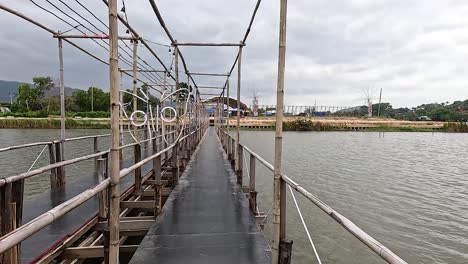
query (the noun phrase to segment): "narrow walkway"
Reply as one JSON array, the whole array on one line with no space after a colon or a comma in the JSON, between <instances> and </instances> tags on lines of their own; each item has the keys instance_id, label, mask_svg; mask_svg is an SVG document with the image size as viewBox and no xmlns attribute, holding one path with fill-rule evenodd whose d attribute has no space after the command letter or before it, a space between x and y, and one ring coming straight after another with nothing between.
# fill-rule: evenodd
<instances>
[{"instance_id":1,"label":"narrow walkway","mask_svg":"<svg viewBox=\"0 0 468 264\"><path fill-rule=\"evenodd\" d=\"M254 216L250 213L247 199L235 182L235 176L223 154L213 127L210 127L202 142L198 151L194 156L173 192L166 203L161 214L151 228L135 253L130 263L134 264L147 263L162 263L166 264L179 263L236 263L271 263L271 252L261 232L256 225Z\"/></svg>"}]
</instances>

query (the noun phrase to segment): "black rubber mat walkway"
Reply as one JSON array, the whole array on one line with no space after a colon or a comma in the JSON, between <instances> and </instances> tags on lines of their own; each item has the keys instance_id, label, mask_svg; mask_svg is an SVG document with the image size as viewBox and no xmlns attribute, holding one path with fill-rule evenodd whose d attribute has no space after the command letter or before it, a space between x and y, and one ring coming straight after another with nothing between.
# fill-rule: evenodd
<instances>
[{"instance_id":1,"label":"black rubber mat walkway","mask_svg":"<svg viewBox=\"0 0 468 264\"><path fill-rule=\"evenodd\" d=\"M162 263L166 264L179 263L233 263L237 264L254 263L271 263L271 251L261 232L256 225L254 216L250 213L247 199L235 182L235 177L223 154L221 147L214 130L210 126L199 148L165 205L162 211L137 250L130 263L134 264L147 263Z\"/></svg>"}]
</instances>

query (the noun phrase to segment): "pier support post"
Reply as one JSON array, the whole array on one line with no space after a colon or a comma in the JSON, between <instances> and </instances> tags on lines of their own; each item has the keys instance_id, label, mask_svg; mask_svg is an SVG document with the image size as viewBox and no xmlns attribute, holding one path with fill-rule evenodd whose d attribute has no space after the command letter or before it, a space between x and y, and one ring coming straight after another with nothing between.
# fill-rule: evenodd
<instances>
[{"instance_id":1,"label":"pier support post","mask_svg":"<svg viewBox=\"0 0 468 264\"><path fill-rule=\"evenodd\" d=\"M154 216L155 218L161 213L162 205L161 182L161 175L162 171L161 158L161 154L153 159L153 172L154 186L153 184L154 192L154 197L155 205ZM153 153L157 153L158 151L158 146L157 142L158 138L156 135L153 141Z\"/></svg>"},{"instance_id":2,"label":"pier support post","mask_svg":"<svg viewBox=\"0 0 468 264\"><path fill-rule=\"evenodd\" d=\"M53 168L50 172L50 188L53 189L57 188L57 168ZM54 143L50 143L48 144L49 156L49 162L50 164L54 164L56 162L55 149Z\"/></svg>"},{"instance_id":3,"label":"pier support post","mask_svg":"<svg viewBox=\"0 0 468 264\"><path fill-rule=\"evenodd\" d=\"M0 188L1 196L1 234L3 235L8 233L14 230L13 220L13 212L11 204L12 202L12 183L8 183ZM1 255L1 259L2 263L12 263L14 259L15 252L15 246L5 252Z\"/></svg>"},{"instance_id":4,"label":"pier support post","mask_svg":"<svg viewBox=\"0 0 468 264\"><path fill-rule=\"evenodd\" d=\"M172 170L173 168L172 175L172 184L173 188L178 182L179 172L179 159L178 154L179 142L175 142L175 144L173 148L172 149Z\"/></svg>"},{"instance_id":5,"label":"pier support post","mask_svg":"<svg viewBox=\"0 0 468 264\"><path fill-rule=\"evenodd\" d=\"M107 196L108 194L107 189L105 189L99 193L98 196L99 209L98 213L99 221L103 221L107 219L108 211L108 201ZM103 158L99 158L98 160L97 158L97 173L98 181L101 182L105 180L106 176L106 164L107 160Z\"/></svg>"},{"instance_id":6,"label":"pier support post","mask_svg":"<svg viewBox=\"0 0 468 264\"><path fill-rule=\"evenodd\" d=\"M281 241L280 244L280 249L279 264L289 264L291 263L292 255L292 247L293 241Z\"/></svg>"},{"instance_id":7,"label":"pier support post","mask_svg":"<svg viewBox=\"0 0 468 264\"><path fill-rule=\"evenodd\" d=\"M98 137L93 137L93 149L94 153L98 153L99 152L98 145ZM93 160L95 160L95 176L99 175L98 174L98 159L97 157Z\"/></svg>"},{"instance_id":8,"label":"pier support post","mask_svg":"<svg viewBox=\"0 0 468 264\"><path fill-rule=\"evenodd\" d=\"M237 170L237 182L241 188L243 185L243 149L242 145L238 144L238 150Z\"/></svg>"},{"instance_id":9,"label":"pier support post","mask_svg":"<svg viewBox=\"0 0 468 264\"><path fill-rule=\"evenodd\" d=\"M135 169L134 174L134 179L135 187L134 192L138 195L141 191L142 184L141 179L142 174L141 173L141 167L139 167ZM136 144L134 147L134 164L135 164L141 161L141 146L140 144Z\"/></svg>"},{"instance_id":10,"label":"pier support post","mask_svg":"<svg viewBox=\"0 0 468 264\"><path fill-rule=\"evenodd\" d=\"M254 154L250 154L249 174L250 178L249 185L249 192L250 190L249 197L249 201L250 207L255 216L256 214L257 216L257 209L256 211L257 206L257 202L256 200L257 194L255 186L256 184L256 162Z\"/></svg>"},{"instance_id":11,"label":"pier support post","mask_svg":"<svg viewBox=\"0 0 468 264\"><path fill-rule=\"evenodd\" d=\"M65 183L65 168L63 166L56 168L57 184L56 188L57 187L60 187L64 185ZM56 142L55 145L55 156L56 154L55 160L57 163L63 161L64 154L63 153L63 143L62 141L60 142Z\"/></svg>"}]
</instances>

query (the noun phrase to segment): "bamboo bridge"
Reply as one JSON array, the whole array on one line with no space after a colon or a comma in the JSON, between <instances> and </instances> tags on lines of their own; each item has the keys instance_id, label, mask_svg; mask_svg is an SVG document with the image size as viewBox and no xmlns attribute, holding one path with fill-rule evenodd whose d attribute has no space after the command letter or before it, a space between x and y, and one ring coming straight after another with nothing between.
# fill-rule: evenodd
<instances>
[{"instance_id":1,"label":"bamboo bridge","mask_svg":"<svg viewBox=\"0 0 468 264\"><path fill-rule=\"evenodd\" d=\"M170 42L169 46L174 52L170 68L163 62L146 39L140 35L124 16L117 13L117 0L103 0L109 19L107 24L79 1L76 9L66 5L67 11L54 5L52 10L31 1L42 10L64 22L73 17L79 27L69 24L81 34L74 34L53 29L16 10L1 4L0 9L24 20L51 34L58 42L61 113L61 138L53 141L29 143L0 148L1 154L16 155L15 150L30 150L35 147L44 147L29 170L15 175L0 175L0 210L1 230L0 245L1 263L209 263L291 263L293 244L286 231L286 209L287 187L295 201L294 190L323 211L388 263L407 263L398 256L349 220L312 194L282 171L282 134L286 33L286 0L281 0L277 101L275 149L275 163L271 164L254 151L243 145L240 139L240 124L233 129L229 124L240 123L240 113L234 118L225 115L225 106L230 105L230 78L237 64L237 109L240 109L242 51L245 46L261 1L257 1L246 31L239 43L203 43L179 42L172 36L154 0L149 0L149 4ZM111 130L109 134L66 138L63 48L63 42L109 67ZM190 72L181 50L184 46L236 48L237 53L233 64L228 73L202 73ZM260 212L257 205L256 169L260 165L268 170L273 187L272 216ZM50 189L31 200L25 200L25 184L48 173ZM94 168L83 171L83 176L69 184L66 180L67 168L86 161L94 163ZM73 39L87 39L104 48L109 56L108 61L76 44ZM215 90L218 97L212 127L204 99L213 94L199 91L204 88ZM198 85L195 80L196 76L209 76L225 78L224 84L218 87ZM66 159L65 150L73 142L87 147L88 154ZM36 162L47 148L49 157L49 165L33 169ZM133 82L133 92L120 88L122 79L130 77ZM265 238L262 227L268 221L273 227L272 238ZM138 44L147 50L151 57L144 59L137 54ZM101 29L83 16L84 11L107 28ZM119 36L119 21L131 36ZM99 141L108 138L110 146L99 150ZM123 94L131 94L132 103L124 103ZM150 99L156 92L159 99L155 106ZM148 63L150 59L163 69L157 69ZM186 87L181 87L183 74L187 77ZM314 253L320 263L319 255L310 239ZM130 143L124 143L123 136L131 137ZM85 22L91 24L95 29L85 26ZM145 90L139 84L151 88ZM309 233L304 221L305 232Z\"/></svg>"}]
</instances>

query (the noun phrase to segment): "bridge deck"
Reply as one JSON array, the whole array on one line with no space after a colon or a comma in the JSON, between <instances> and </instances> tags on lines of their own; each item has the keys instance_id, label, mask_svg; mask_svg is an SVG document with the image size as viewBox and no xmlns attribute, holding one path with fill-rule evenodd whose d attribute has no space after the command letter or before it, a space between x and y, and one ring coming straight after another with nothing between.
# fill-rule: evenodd
<instances>
[{"instance_id":1,"label":"bridge deck","mask_svg":"<svg viewBox=\"0 0 468 264\"><path fill-rule=\"evenodd\" d=\"M162 212L145 237L133 257L130 263L230 263L271 263L271 251L261 232L257 227L254 216L250 213L247 199L235 182L235 176L223 154L221 147L213 128L209 128L198 151L194 156L165 205Z\"/></svg>"}]
</instances>

